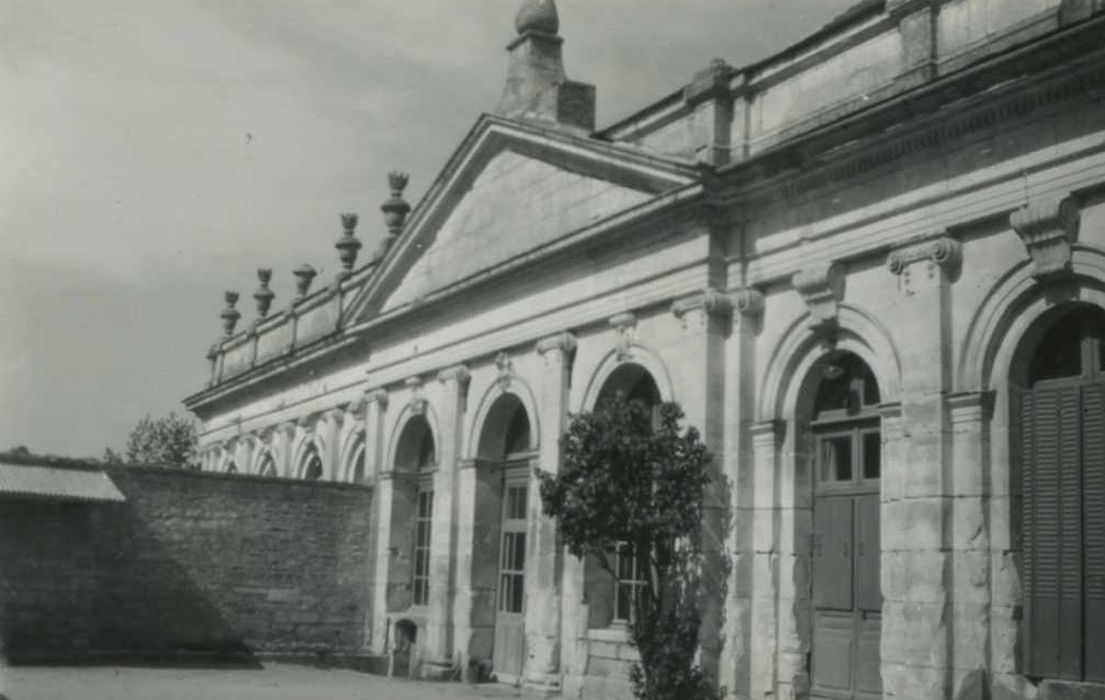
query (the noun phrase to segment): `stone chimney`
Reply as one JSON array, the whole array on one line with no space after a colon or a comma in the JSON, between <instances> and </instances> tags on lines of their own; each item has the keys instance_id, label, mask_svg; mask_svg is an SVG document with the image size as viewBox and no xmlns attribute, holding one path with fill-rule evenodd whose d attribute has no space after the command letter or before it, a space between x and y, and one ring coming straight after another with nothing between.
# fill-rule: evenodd
<instances>
[{"instance_id":1,"label":"stone chimney","mask_svg":"<svg viewBox=\"0 0 1105 700\"><path fill-rule=\"evenodd\" d=\"M564 70L561 51L563 40L559 35L559 17L554 0L525 0L514 22L518 37L508 45L510 60L507 82L496 114L513 119L526 119L592 131L595 125L595 86L568 80Z\"/></svg>"}]
</instances>

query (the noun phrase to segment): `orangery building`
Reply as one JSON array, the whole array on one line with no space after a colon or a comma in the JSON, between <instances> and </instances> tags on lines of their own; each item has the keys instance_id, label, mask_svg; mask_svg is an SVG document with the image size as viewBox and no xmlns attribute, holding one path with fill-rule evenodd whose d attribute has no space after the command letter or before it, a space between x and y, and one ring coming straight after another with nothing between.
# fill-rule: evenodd
<instances>
[{"instance_id":1,"label":"orangery building","mask_svg":"<svg viewBox=\"0 0 1105 700\"><path fill-rule=\"evenodd\" d=\"M389 657L395 674L453 678L480 668L496 679L570 697L629 697L627 620L637 574L631 564L611 573L568 555L540 506L535 471L557 472L566 421L618 391L648 401L677 401L715 455L711 503L729 508L731 526L721 535L732 566L706 606L701 662L728 698L941 699L1105 697L1105 9L1102 0L866 0L799 43L743 68L715 60L679 88L613 125L595 127L595 88L565 76L554 0L526 0L517 17L501 102L475 122L417 206L403 200L406 176L393 172L383 209L388 235L378 249L360 254L354 215L345 215L337 278L317 280L309 265L296 270L298 296L275 306L262 269L254 319L241 323L234 292L222 313L226 335L209 350L210 380L185 403L199 417L202 469L282 478L364 482L373 485L373 573L363 640L365 653Z\"/></svg>"}]
</instances>

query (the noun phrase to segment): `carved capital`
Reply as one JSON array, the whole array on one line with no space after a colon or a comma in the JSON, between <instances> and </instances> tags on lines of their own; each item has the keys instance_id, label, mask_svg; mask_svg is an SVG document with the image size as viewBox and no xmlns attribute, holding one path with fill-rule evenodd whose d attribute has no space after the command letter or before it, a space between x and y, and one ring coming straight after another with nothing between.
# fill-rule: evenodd
<instances>
[{"instance_id":1,"label":"carved capital","mask_svg":"<svg viewBox=\"0 0 1105 700\"><path fill-rule=\"evenodd\" d=\"M637 316L631 312L625 312L611 317L608 321L609 325L616 330L618 335L617 346L617 358L619 362L623 362L628 361L631 357L631 352L633 337L633 332L637 323Z\"/></svg>"},{"instance_id":2,"label":"carved capital","mask_svg":"<svg viewBox=\"0 0 1105 700\"><path fill-rule=\"evenodd\" d=\"M1034 276L1040 279L1048 278L1069 273L1071 268L1072 243L1077 239L1080 223L1080 208L1074 196L1066 195L1033 202L1010 214L1010 225L1021 238L1034 264Z\"/></svg>"},{"instance_id":3,"label":"carved capital","mask_svg":"<svg viewBox=\"0 0 1105 700\"><path fill-rule=\"evenodd\" d=\"M752 288L743 288L732 293L732 304L736 311L745 317L758 316L763 313L765 306L765 297L759 290Z\"/></svg>"},{"instance_id":4,"label":"carved capital","mask_svg":"<svg viewBox=\"0 0 1105 700\"><path fill-rule=\"evenodd\" d=\"M539 340L536 346L537 352L543 356L552 351L556 351L562 354L566 355L574 352L577 346L577 340L573 334L565 332Z\"/></svg>"},{"instance_id":5,"label":"carved capital","mask_svg":"<svg viewBox=\"0 0 1105 700\"><path fill-rule=\"evenodd\" d=\"M732 300L725 294L713 288L708 288L702 292L677 300L672 304L671 311L677 318L681 318L689 312L702 309L707 315L727 315L731 313L733 307Z\"/></svg>"},{"instance_id":6,"label":"carved capital","mask_svg":"<svg viewBox=\"0 0 1105 700\"><path fill-rule=\"evenodd\" d=\"M947 236L898 249L889 254L887 260L887 267L894 275L900 275L912 263L920 261L927 261L932 264L948 269L952 269L959 265L962 259L961 244L957 241Z\"/></svg>"},{"instance_id":7,"label":"carved capital","mask_svg":"<svg viewBox=\"0 0 1105 700\"><path fill-rule=\"evenodd\" d=\"M792 278L792 285L804 300L810 312L810 327L816 329L836 327L837 322L838 306L843 297L845 280L843 270L837 263L830 261L810 266L794 274Z\"/></svg>"},{"instance_id":8,"label":"carved capital","mask_svg":"<svg viewBox=\"0 0 1105 700\"><path fill-rule=\"evenodd\" d=\"M366 401L378 405L381 411L386 410L388 403L388 392L384 389L380 388L367 392L365 396Z\"/></svg>"},{"instance_id":9,"label":"carved capital","mask_svg":"<svg viewBox=\"0 0 1105 700\"><path fill-rule=\"evenodd\" d=\"M467 383L471 375L466 365L457 365L443 370L438 374L438 380L443 383L454 382L462 385Z\"/></svg>"},{"instance_id":10,"label":"carved capital","mask_svg":"<svg viewBox=\"0 0 1105 700\"><path fill-rule=\"evenodd\" d=\"M905 295L913 295L919 287L927 283L937 283L944 278L939 273L952 274L957 271L962 259L962 245L956 240L946 236L903 247L890 253L887 259L887 268L899 278L899 288ZM921 263L922 269L914 269L914 263Z\"/></svg>"}]
</instances>

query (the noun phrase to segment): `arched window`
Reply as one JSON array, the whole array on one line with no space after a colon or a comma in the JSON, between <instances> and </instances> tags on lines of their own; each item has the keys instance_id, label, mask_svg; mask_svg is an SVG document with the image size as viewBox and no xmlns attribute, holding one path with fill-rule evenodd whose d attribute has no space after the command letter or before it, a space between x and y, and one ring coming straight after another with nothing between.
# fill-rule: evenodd
<instances>
[{"instance_id":1,"label":"arched window","mask_svg":"<svg viewBox=\"0 0 1105 700\"><path fill-rule=\"evenodd\" d=\"M1105 313L1095 307L1073 305L1057 310L1026 337L1011 375L1013 414L1010 451L1013 456L1013 530L1020 555L1023 604L1021 649L1023 672L1030 677L1085 681L1105 681L1105 370Z\"/></svg>"},{"instance_id":2,"label":"arched window","mask_svg":"<svg viewBox=\"0 0 1105 700\"><path fill-rule=\"evenodd\" d=\"M354 453L354 458L352 476L353 483L362 483L365 478L365 447L363 439L358 446Z\"/></svg>"},{"instance_id":3,"label":"arched window","mask_svg":"<svg viewBox=\"0 0 1105 700\"><path fill-rule=\"evenodd\" d=\"M602 628L612 625L625 625L629 623L636 607L635 602L642 589L648 585L647 568L634 553L631 544L622 542L606 556L612 571L608 570L594 555L589 555L585 563L585 584L590 613L589 627ZM655 410L661 402L661 395L655 379L647 369L635 363L626 363L614 370L605 381L596 400L595 410L600 411L607 402L619 396L629 401L638 401Z\"/></svg>"},{"instance_id":4,"label":"arched window","mask_svg":"<svg viewBox=\"0 0 1105 700\"><path fill-rule=\"evenodd\" d=\"M258 469L258 475L265 477L273 477L277 476L276 471L275 462L271 452L266 450L260 461Z\"/></svg>"},{"instance_id":5,"label":"arched window","mask_svg":"<svg viewBox=\"0 0 1105 700\"><path fill-rule=\"evenodd\" d=\"M409 524L407 528L394 528L392 532L392 546L397 550L410 552L410 595L407 605L423 606L428 604L431 583L430 574L431 544L434 493L433 478L436 465L436 450L431 429L424 416L414 416L403 428L397 445L394 470L404 476L401 480L397 480L393 505L393 522L401 522L405 519ZM404 567L396 566L392 579L402 579ZM388 604L394 609L403 609L402 601L394 601Z\"/></svg>"},{"instance_id":6,"label":"arched window","mask_svg":"<svg viewBox=\"0 0 1105 700\"><path fill-rule=\"evenodd\" d=\"M312 481L321 479L323 474L323 467L321 458L316 447L312 444L307 449L304 456L302 473L305 480Z\"/></svg>"},{"instance_id":7,"label":"arched window","mask_svg":"<svg viewBox=\"0 0 1105 700\"><path fill-rule=\"evenodd\" d=\"M226 473L230 474L234 474L238 473L238 469L234 460L230 460L227 465L226 469Z\"/></svg>"}]
</instances>

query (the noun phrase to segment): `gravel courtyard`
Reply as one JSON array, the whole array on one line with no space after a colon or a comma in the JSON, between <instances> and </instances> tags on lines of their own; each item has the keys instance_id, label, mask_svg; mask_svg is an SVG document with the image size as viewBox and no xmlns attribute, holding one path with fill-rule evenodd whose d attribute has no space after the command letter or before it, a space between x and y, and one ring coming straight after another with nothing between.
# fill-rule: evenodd
<instances>
[{"instance_id":1,"label":"gravel courtyard","mask_svg":"<svg viewBox=\"0 0 1105 700\"><path fill-rule=\"evenodd\" d=\"M261 670L220 670L100 667L10 668L5 671L0 688L9 700L372 700L473 700L491 698L521 698L529 695L513 688L489 684L475 686L457 683L435 683L399 681L377 676L345 670L328 670L272 663Z\"/></svg>"}]
</instances>

